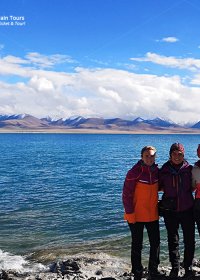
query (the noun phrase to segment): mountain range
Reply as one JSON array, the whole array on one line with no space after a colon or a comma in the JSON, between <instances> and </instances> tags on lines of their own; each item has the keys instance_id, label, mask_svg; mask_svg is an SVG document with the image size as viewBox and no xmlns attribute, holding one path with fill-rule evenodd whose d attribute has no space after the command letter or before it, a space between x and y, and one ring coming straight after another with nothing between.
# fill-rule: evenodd
<instances>
[{"instance_id":1,"label":"mountain range","mask_svg":"<svg viewBox=\"0 0 200 280\"><path fill-rule=\"evenodd\" d=\"M49 117L40 119L28 114L21 114L17 115L0 115L0 132L3 131L53 131L57 130L61 131L74 130L80 130L82 131L87 130L108 131L112 131L145 132L158 132L191 133L200 133L200 121L190 126L186 125L182 125L182 126L171 121L160 119L162 118L145 119L138 117L133 120L127 120L119 118L112 118L108 119L100 118L85 118L80 116L71 118L63 118L56 120L52 119Z\"/></svg>"}]
</instances>

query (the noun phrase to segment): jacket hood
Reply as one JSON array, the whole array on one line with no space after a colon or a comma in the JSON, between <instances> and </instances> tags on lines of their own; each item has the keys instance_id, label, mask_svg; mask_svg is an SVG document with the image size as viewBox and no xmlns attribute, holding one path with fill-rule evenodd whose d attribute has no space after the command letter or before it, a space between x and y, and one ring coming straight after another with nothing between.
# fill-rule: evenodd
<instances>
[{"instance_id":1,"label":"jacket hood","mask_svg":"<svg viewBox=\"0 0 200 280\"><path fill-rule=\"evenodd\" d=\"M172 173L182 172L183 171L184 173L185 168L189 167L190 165L185 159L182 164L178 170L177 170L175 165L172 164L170 160L169 160L162 166L162 170L164 173L165 169L167 171L170 169Z\"/></svg>"}]
</instances>

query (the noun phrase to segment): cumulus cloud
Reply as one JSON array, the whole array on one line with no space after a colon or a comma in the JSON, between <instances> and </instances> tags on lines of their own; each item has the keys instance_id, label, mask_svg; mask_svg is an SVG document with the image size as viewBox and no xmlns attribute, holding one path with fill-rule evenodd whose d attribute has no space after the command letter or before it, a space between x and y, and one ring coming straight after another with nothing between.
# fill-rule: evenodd
<instances>
[{"instance_id":1,"label":"cumulus cloud","mask_svg":"<svg viewBox=\"0 0 200 280\"><path fill-rule=\"evenodd\" d=\"M33 86L36 90L41 91L52 91L54 88L53 83L51 81L44 77L33 76L30 81L29 83L32 88Z\"/></svg>"},{"instance_id":2,"label":"cumulus cloud","mask_svg":"<svg viewBox=\"0 0 200 280\"><path fill-rule=\"evenodd\" d=\"M110 98L114 101L117 101L115 102L120 103L122 100L118 93L115 91L110 89L106 89L106 88L100 86L99 89L100 95L101 93L103 97Z\"/></svg>"},{"instance_id":3,"label":"cumulus cloud","mask_svg":"<svg viewBox=\"0 0 200 280\"><path fill-rule=\"evenodd\" d=\"M33 65L26 63L28 59L22 59L15 57L8 57L4 59L0 59L0 66L4 66L4 68L0 67L0 74L3 78L4 74L10 78L17 75L20 81L14 83L4 80L0 81L0 114L13 114L28 113L38 117L43 117L48 115L54 118L69 117L73 115L81 115L85 117L93 116L109 118L115 117L119 117L127 119L132 119L138 116L146 118L153 118L158 116L162 118L169 118L176 122L183 122L196 121L200 120L199 107L199 101L200 95L198 86L187 85L183 84L182 79L178 75L170 76L158 76L150 74L138 74L123 70L111 69L108 68L100 69L76 68L74 73L58 72L52 70L38 69ZM179 68L182 65L190 65L187 67L198 69L198 61L194 59L190 63L175 57L166 57L155 54L148 53L145 58L138 59L138 61L148 61L165 65L167 63L171 66ZM200 76L195 72L194 81L200 81Z\"/></svg>"}]
</instances>

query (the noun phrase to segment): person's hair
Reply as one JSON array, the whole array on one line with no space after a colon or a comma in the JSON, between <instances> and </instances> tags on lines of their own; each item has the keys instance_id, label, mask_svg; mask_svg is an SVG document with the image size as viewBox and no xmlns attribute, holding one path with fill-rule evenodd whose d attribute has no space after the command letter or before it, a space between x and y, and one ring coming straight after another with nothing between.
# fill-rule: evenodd
<instances>
[{"instance_id":1,"label":"person's hair","mask_svg":"<svg viewBox=\"0 0 200 280\"><path fill-rule=\"evenodd\" d=\"M142 148L141 153L141 157L142 157L144 152L146 151L153 150L156 154L156 148L152 146L146 146Z\"/></svg>"},{"instance_id":2,"label":"person's hair","mask_svg":"<svg viewBox=\"0 0 200 280\"><path fill-rule=\"evenodd\" d=\"M171 145L169 153L170 156L170 158L173 152L174 151L178 151L182 153L184 155L185 152L183 144L179 143L175 143Z\"/></svg>"}]
</instances>

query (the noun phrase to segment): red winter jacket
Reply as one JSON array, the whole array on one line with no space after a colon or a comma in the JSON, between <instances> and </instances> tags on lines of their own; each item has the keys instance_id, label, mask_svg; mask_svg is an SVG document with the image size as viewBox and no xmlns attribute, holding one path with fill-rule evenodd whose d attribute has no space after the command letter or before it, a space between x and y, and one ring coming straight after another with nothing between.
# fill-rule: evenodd
<instances>
[{"instance_id":1,"label":"red winter jacket","mask_svg":"<svg viewBox=\"0 0 200 280\"><path fill-rule=\"evenodd\" d=\"M158 198L158 168L156 164L150 167L145 165L141 159L137 164L135 164L128 172L124 184L122 196L123 203L125 211L124 217L129 223L142 222L148 222L158 220L158 210L157 206Z\"/></svg>"}]
</instances>

